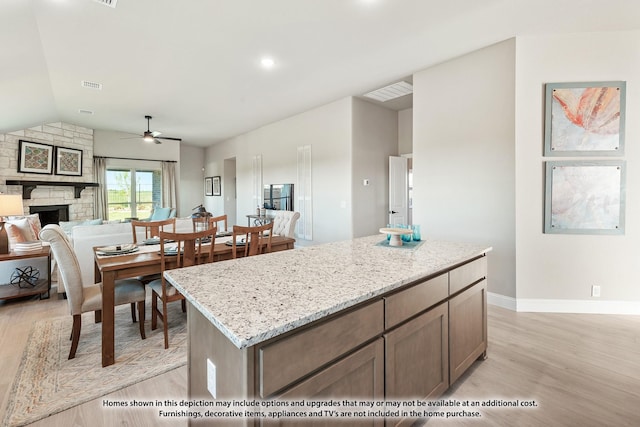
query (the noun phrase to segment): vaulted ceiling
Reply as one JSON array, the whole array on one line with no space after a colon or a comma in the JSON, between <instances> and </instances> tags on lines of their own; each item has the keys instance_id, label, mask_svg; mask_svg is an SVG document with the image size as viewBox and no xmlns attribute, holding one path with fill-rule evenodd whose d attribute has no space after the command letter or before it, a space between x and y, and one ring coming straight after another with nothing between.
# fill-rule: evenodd
<instances>
[{"instance_id":1,"label":"vaulted ceiling","mask_svg":"<svg viewBox=\"0 0 640 427\"><path fill-rule=\"evenodd\" d=\"M162 131L162 136L179 137L187 144L206 146L345 96L356 96L406 77L419 70L510 37L556 33L589 32L637 29L640 25L640 3L636 0L209 0L117 0L115 9L95 0L1 0L0 5L0 133L31 127L42 123L62 121L92 128L141 134L148 127L144 115L152 115L151 130ZM260 64L264 57L272 57L274 64L269 70ZM83 87L81 81L102 84L100 90Z\"/></svg>"}]
</instances>

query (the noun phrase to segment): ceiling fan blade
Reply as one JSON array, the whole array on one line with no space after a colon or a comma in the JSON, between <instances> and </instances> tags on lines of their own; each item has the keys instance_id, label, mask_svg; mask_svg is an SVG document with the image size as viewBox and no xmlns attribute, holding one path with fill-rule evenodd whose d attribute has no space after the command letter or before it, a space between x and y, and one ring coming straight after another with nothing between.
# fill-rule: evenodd
<instances>
[{"instance_id":1,"label":"ceiling fan blade","mask_svg":"<svg viewBox=\"0 0 640 427\"><path fill-rule=\"evenodd\" d=\"M159 136L160 134L161 136L161 132L157 131L153 131L152 133L151 131L151 134L154 138Z\"/></svg>"},{"instance_id":2,"label":"ceiling fan blade","mask_svg":"<svg viewBox=\"0 0 640 427\"><path fill-rule=\"evenodd\" d=\"M165 137L156 137L156 139L172 140L175 141L182 141L182 139L181 138Z\"/></svg>"},{"instance_id":3,"label":"ceiling fan blade","mask_svg":"<svg viewBox=\"0 0 640 427\"><path fill-rule=\"evenodd\" d=\"M143 135L136 135L136 136L120 138L121 140L134 139L138 139L143 137Z\"/></svg>"}]
</instances>

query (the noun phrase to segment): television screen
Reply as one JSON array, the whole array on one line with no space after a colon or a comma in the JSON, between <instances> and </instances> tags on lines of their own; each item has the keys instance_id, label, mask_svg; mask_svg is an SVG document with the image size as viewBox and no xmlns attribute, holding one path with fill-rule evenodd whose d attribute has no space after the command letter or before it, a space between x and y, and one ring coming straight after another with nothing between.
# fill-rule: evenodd
<instances>
[{"instance_id":1,"label":"television screen","mask_svg":"<svg viewBox=\"0 0 640 427\"><path fill-rule=\"evenodd\" d=\"M264 185L264 192L263 196L265 209L278 210L284 210L293 211L293 184L272 184L270 185Z\"/></svg>"}]
</instances>

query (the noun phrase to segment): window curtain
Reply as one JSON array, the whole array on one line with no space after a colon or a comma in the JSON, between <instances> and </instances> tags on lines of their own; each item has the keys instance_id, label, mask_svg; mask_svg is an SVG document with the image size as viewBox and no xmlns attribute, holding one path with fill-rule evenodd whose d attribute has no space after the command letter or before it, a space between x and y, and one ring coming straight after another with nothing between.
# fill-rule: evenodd
<instances>
[{"instance_id":1,"label":"window curtain","mask_svg":"<svg viewBox=\"0 0 640 427\"><path fill-rule=\"evenodd\" d=\"M169 207L177 209L177 191L176 168L176 162L170 161L162 161L162 207Z\"/></svg>"},{"instance_id":2,"label":"window curtain","mask_svg":"<svg viewBox=\"0 0 640 427\"><path fill-rule=\"evenodd\" d=\"M106 178L106 172L107 168L106 163L107 158L101 157L93 157L94 171L94 178L99 186L94 191L94 217L98 219L108 220L108 192Z\"/></svg>"}]
</instances>

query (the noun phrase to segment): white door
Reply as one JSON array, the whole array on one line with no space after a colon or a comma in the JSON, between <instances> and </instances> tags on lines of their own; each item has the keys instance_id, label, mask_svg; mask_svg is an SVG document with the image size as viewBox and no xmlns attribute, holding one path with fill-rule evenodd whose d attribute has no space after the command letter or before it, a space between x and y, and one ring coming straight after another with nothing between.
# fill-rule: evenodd
<instances>
[{"instance_id":1,"label":"white door","mask_svg":"<svg viewBox=\"0 0 640 427\"><path fill-rule=\"evenodd\" d=\"M391 156L389 158L389 210L388 223L393 225L398 224L408 224L408 167L407 158L403 157Z\"/></svg>"}]
</instances>

